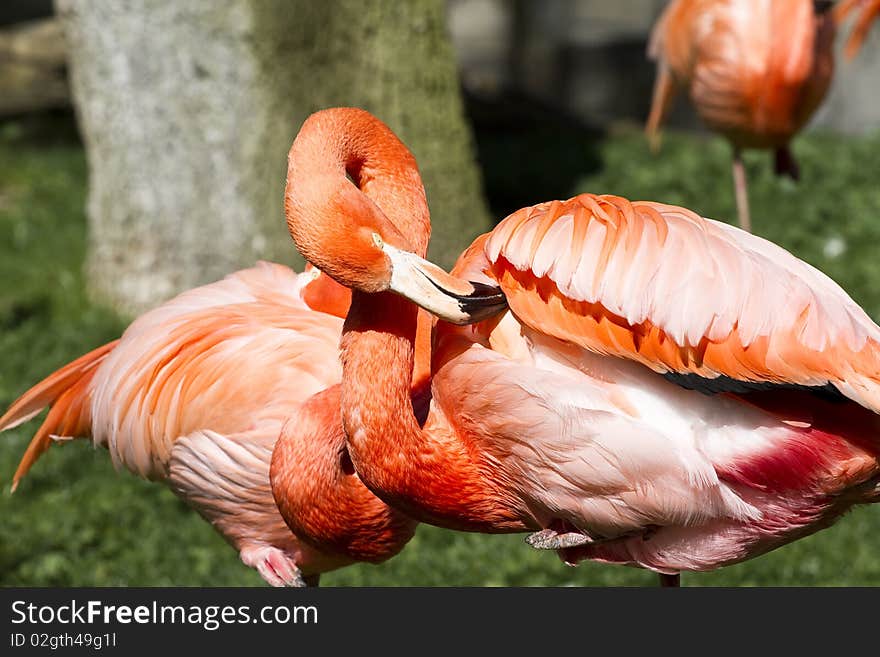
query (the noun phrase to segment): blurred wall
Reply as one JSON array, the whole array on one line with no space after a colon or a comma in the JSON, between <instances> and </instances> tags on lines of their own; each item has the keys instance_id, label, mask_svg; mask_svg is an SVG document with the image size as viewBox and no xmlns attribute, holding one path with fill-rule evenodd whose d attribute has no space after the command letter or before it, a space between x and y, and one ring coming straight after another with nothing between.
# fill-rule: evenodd
<instances>
[{"instance_id":1,"label":"blurred wall","mask_svg":"<svg viewBox=\"0 0 880 657\"><path fill-rule=\"evenodd\" d=\"M52 14L52 0L3 0L0 3L0 26L41 18Z\"/></svg>"},{"instance_id":2,"label":"blurred wall","mask_svg":"<svg viewBox=\"0 0 880 657\"><path fill-rule=\"evenodd\" d=\"M842 54L845 39L838 36L836 66L835 75L830 93L814 118L812 125L819 126L850 134L857 134L880 129L880 19L873 27L869 36L859 53L853 61L847 61ZM848 35L848 22L841 31L843 37Z\"/></svg>"},{"instance_id":3,"label":"blurred wall","mask_svg":"<svg viewBox=\"0 0 880 657\"><path fill-rule=\"evenodd\" d=\"M667 0L447 0L449 26L457 53L464 87L471 95L496 98L515 91L598 126L605 126L614 121L642 122L647 114L655 69L645 56L648 34ZM880 25L876 25L856 60L848 63L838 56L836 74L830 94L813 120L812 125L854 135L880 128ZM0 4L0 26L51 14L51 0L3 0ZM667 124L692 129L702 128L685 100L679 101ZM838 47L845 40L838 37Z\"/></svg>"},{"instance_id":4,"label":"blurred wall","mask_svg":"<svg viewBox=\"0 0 880 657\"><path fill-rule=\"evenodd\" d=\"M655 66L646 59L646 47L651 28L667 2L656 0L447 0L450 28L459 58L463 84L468 92L480 97L521 93L600 127L618 121L642 122L648 113ZM880 128L880 25L875 25L870 37L855 61L849 63L839 56L832 90L811 125L846 133L859 133ZM680 99L667 124L701 130L701 126L685 99ZM847 23L837 41L840 48L848 31Z\"/></svg>"}]
</instances>

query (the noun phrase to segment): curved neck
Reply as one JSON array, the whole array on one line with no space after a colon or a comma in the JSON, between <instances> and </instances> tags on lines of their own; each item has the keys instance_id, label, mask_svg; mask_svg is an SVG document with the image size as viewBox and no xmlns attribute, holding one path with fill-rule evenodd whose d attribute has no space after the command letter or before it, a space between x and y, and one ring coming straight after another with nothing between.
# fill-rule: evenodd
<instances>
[{"instance_id":1,"label":"curved neck","mask_svg":"<svg viewBox=\"0 0 880 657\"><path fill-rule=\"evenodd\" d=\"M414 414L410 391L413 373L417 307L409 302L388 292L367 293L355 291L342 336L343 375L341 409L351 457L360 478L381 498L419 518L456 528L486 531L508 531L525 529L498 499L481 452L465 444L450 426L437 421L434 429L422 430ZM317 266L339 279L363 283L362 289L372 289L376 272L385 272L371 261L371 251L352 239L352 234L368 225L380 227L382 236L401 241L396 245L424 257L430 234L430 215L414 157L386 125L362 110L339 108L315 113L305 122L290 151L285 206L290 231L301 251Z\"/></svg>"},{"instance_id":2,"label":"curved neck","mask_svg":"<svg viewBox=\"0 0 880 657\"><path fill-rule=\"evenodd\" d=\"M410 302L390 293L370 294L355 292L344 328L341 346L343 363L342 411L351 457L357 472L366 485L389 504L423 521L457 530L489 532L523 531L528 528L513 503L506 501L504 493L492 479L490 468L479 451L468 447L449 424L437 420L423 430L416 419L410 395L417 310Z\"/></svg>"},{"instance_id":3,"label":"curved neck","mask_svg":"<svg viewBox=\"0 0 880 657\"><path fill-rule=\"evenodd\" d=\"M310 398L300 409L294 422L286 423L273 452L270 474L272 492L281 515L295 535L327 554L340 555L350 560L380 562L398 553L415 532L416 521L384 503L366 488L355 473L347 454L340 413L340 385L334 385Z\"/></svg>"}]
</instances>

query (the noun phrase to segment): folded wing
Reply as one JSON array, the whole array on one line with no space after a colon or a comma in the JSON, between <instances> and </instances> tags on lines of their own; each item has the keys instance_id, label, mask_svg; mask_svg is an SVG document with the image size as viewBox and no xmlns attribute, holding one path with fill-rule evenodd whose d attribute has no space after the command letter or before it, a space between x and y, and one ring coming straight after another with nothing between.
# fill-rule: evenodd
<instances>
[{"instance_id":1,"label":"folded wing","mask_svg":"<svg viewBox=\"0 0 880 657\"><path fill-rule=\"evenodd\" d=\"M844 395L877 413L880 409L880 329L848 295L828 277L775 244L725 224L701 217L683 208L651 202L631 202L620 197L583 194L567 201L554 201L523 209L507 217L483 243L487 272L500 283L516 316L525 324L548 335L575 343L594 352L632 359L660 373L695 374L712 380L722 376L741 381L817 386L831 385Z\"/></svg>"}]
</instances>

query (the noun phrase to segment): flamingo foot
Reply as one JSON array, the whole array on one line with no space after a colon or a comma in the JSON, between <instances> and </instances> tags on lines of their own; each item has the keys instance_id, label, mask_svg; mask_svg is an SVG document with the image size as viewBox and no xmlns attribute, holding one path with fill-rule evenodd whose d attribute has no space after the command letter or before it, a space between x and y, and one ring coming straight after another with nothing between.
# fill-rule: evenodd
<instances>
[{"instance_id":1,"label":"flamingo foot","mask_svg":"<svg viewBox=\"0 0 880 657\"><path fill-rule=\"evenodd\" d=\"M240 557L243 563L257 570L267 583L276 587L305 587L310 584L304 577L294 561L280 549L269 546L244 547L240 552Z\"/></svg>"},{"instance_id":2,"label":"flamingo foot","mask_svg":"<svg viewBox=\"0 0 880 657\"><path fill-rule=\"evenodd\" d=\"M574 531L569 531L560 533L553 529L548 528L529 535L525 540L531 547L544 550L556 550L582 546L595 542L592 538L580 532Z\"/></svg>"}]
</instances>

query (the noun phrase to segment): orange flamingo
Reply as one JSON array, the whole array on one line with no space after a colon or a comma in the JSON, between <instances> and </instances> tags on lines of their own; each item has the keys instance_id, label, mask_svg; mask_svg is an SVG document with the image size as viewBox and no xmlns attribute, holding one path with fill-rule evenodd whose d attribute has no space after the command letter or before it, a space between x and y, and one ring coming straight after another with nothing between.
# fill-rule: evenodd
<instances>
[{"instance_id":1,"label":"orange flamingo","mask_svg":"<svg viewBox=\"0 0 880 657\"><path fill-rule=\"evenodd\" d=\"M811 117L826 95L833 74L833 42L836 29L834 18L828 10L832 3L809 0L673 0L663 12L651 35L648 55L657 60L657 75L646 130L656 149L660 126L678 90L686 90L701 120L712 130L724 135L733 146L733 175L739 226L751 230L746 175L741 153L745 148L774 149L776 172L799 178L799 170L789 147L789 142Z\"/></svg>"},{"instance_id":2,"label":"orange flamingo","mask_svg":"<svg viewBox=\"0 0 880 657\"><path fill-rule=\"evenodd\" d=\"M532 546L557 550L567 563L590 559L649 568L676 584L680 571L705 571L751 558L828 526L852 505L880 500L880 328L830 279L773 243L679 207L587 194L518 210L468 247L450 277L423 259L428 223L414 159L389 129L365 111L338 109L316 113L305 122L290 151L285 207L291 234L305 258L354 291L342 338L342 414L352 463L365 484L384 500L420 520L455 529L486 532L532 531ZM479 322L466 328L440 322L435 331L430 407L425 418L415 417L409 395L417 309L409 299L451 323ZM369 192L381 183L390 193L378 197ZM492 318L503 306L499 286L510 309Z\"/></svg>"},{"instance_id":3,"label":"orange flamingo","mask_svg":"<svg viewBox=\"0 0 880 657\"><path fill-rule=\"evenodd\" d=\"M311 397L298 410L294 420L286 423L273 449L270 468L271 490L280 513L293 533L318 550L331 554L342 554L359 561L380 562L399 552L413 533L415 524L408 516L394 512L367 491L358 478L346 448L341 413L341 386L337 384ZM424 417L430 397L430 378L432 317L421 310L417 319L411 398L417 417Z\"/></svg>"},{"instance_id":4,"label":"orange flamingo","mask_svg":"<svg viewBox=\"0 0 880 657\"><path fill-rule=\"evenodd\" d=\"M861 8L861 12L856 19L850 35L845 46L845 53L848 59L852 59L860 49L874 20L880 15L880 0L844 0L836 5L834 10L835 20L839 25L854 9Z\"/></svg>"},{"instance_id":5,"label":"orange flamingo","mask_svg":"<svg viewBox=\"0 0 880 657\"><path fill-rule=\"evenodd\" d=\"M134 320L120 338L64 366L21 396L0 420L0 431L16 427L48 406L52 407L27 449L13 478L13 490L51 441L84 436L107 448L114 464L142 477L163 481L206 519L239 551L242 562L256 569L267 582L275 586L317 584L320 573L360 560L379 562L397 553L414 533L414 522L380 502L352 475L345 472L339 455L346 450L337 400L340 376L338 341L351 294L315 269L298 275L283 265L261 263L230 275L221 281L190 290ZM331 511L325 527L329 537L293 535L280 514L270 488L270 459L283 425L286 442L297 444L296 460L286 460L287 475L320 488L320 507ZM347 533L348 544L335 540Z\"/></svg>"}]
</instances>

